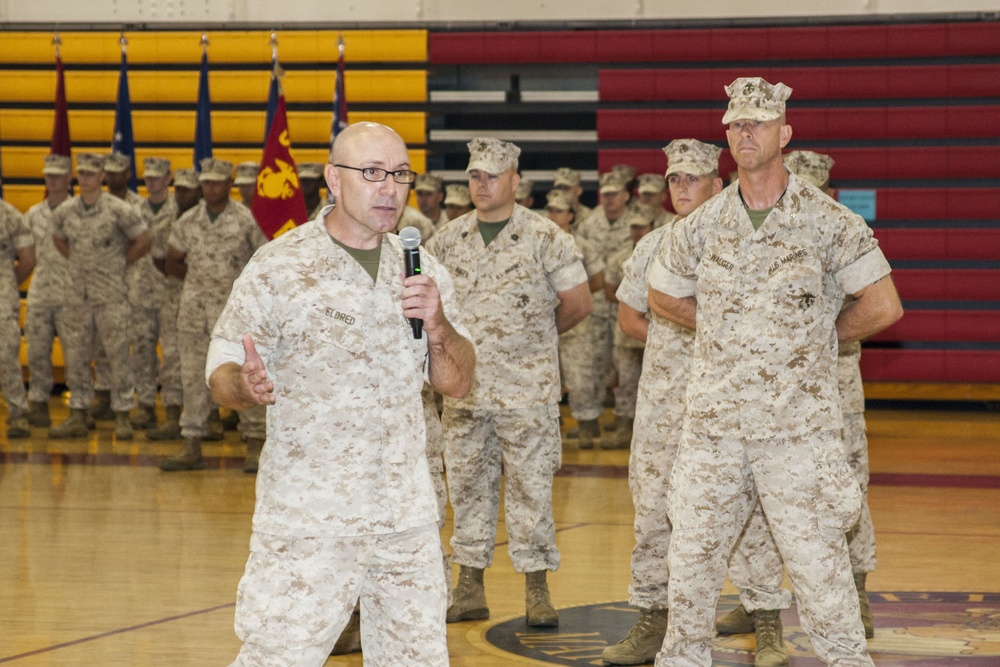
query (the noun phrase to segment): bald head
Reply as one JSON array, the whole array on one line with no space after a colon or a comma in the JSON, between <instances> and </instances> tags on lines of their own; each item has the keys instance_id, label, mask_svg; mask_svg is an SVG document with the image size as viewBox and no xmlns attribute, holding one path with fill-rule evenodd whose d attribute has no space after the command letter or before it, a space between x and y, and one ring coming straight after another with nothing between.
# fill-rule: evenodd
<instances>
[{"instance_id":1,"label":"bald head","mask_svg":"<svg viewBox=\"0 0 1000 667\"><path fill-rule=\"evenodd\" d=\"M394 142L405 152L405 143L398 133L390 127L378 123L368 122L361 122L350 125L338 134L332 147L330 162L334 164L343 163L349 164L356 156L359 147L369 143L375 143L386 144Z\"/></svg>"}]
</instances>

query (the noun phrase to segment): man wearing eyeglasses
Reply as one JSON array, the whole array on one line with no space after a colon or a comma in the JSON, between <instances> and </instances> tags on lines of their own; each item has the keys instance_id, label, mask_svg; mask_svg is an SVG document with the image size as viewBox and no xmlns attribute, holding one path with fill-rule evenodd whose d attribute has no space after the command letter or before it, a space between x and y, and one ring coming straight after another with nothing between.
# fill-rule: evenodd
<instances>
[{"instance_id":1,"label":"man wearing eyeglasses","mask_svg":"<svg viewBox=\"0 0 1000 667\"><path fill-rule=\"evenodd\" d=\"M393 233L414 177L403 140L392 129L371 122L350 125L337 136L324 177L338 204L260 249L240 276L214 331L206 374L216 401L234 409L267 404L269 436L258 476L249 560L238 590L235 629L244 643L233 666L322 666L360 598L365 664L438 667L448 665L445 618L448 590L443 578L437 504L427 460L421 389L426 378L439 393L462 397L471 387L476 352L457 322L455 293L448 272L428 253L422 253L422 274L403 278L403 245ZM415 339L407 318L423 319L422 338Z\"/></svg>"},{"instance_id":2,"label":"man wearing eyeglasses","mask_svg":"<svg viewBox=\"0 0 1000 667\"><path fill-rule=\"evenodd\" d=\"M864 339L898 320L903 311L889 274L890 268L864 220L785 168L780 151L791 140L792 128L785 121L785 103L792 89L757 78L740 78L725 88L731 99L723 120L740 179L674 226L650 274L650 306L663 317L695 330L694 354L686 399L687 414L669 485L668 502L673 531L669 548L668 627L656 665L676 667L710 666L715 607L724 579L728 558L758 498L797 595L801 620L816 653L827 664L871 667L844 535L861 511L861 490L845 459L840 432L842 423L836 370L838 343ZM756 665L788 664L780 650L756 656ZM765 620L778 639L766 638L770 646L781 645L778 612ZM841 311L847 293L857 300ZM765 619L757 616L758 639Z\"/></svg>"},{"instance_id":3,"label":"man wearing eyeglasses","mask_svg":"<svg viewBox=\"0 0 1000 667\"><path fill-rule=\"evenodd\" d=\"M558 402L561 392L558 365L558 334L580 323L591 311L590 291L581 253L572 238L547 219L515 203L519 147L493 138L477 138L470 141L469 188L476 209L452 221L436 234L428 247L454 275L456 295L462 305L461 321L472 334L479 358L474 386L467 397L445 399L442 418L449 492L455 516L452 562L461 566L448 617L449 622L489 618L483 582L484 569L492 562L499 505L501 468L507 477L505 505L509 552L515 570L526 575L526 619L529 626L557 626L558 619L547 589L546 572L559 566L552 509L552 478L561 461Z\"/></svg>"}]
</instances>

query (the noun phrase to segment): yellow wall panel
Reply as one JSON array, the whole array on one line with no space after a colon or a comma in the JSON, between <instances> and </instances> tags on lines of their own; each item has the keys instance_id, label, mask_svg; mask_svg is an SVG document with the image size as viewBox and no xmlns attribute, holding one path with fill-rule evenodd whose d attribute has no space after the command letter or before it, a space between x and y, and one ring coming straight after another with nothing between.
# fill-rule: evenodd
<instances>
[{"instance_id":1,"label":"yellow wall panel","mask_svg":"<svg viewBox=\"0 0 1000 667\"><path fill-rule=\"evenodd\" d=\"M349 69L351 61L368 62L423 62L427 60L427 32L422 30L343 31L346 63ZM198 63L201 57L201 32L191 31L130 31L126 33L129 63ZM209 59L213 62L267 62L271 60L270 31L209 31ZM336 62L338 31L277 31L279 58L282 62ZM118 63L121 56L119 32L60 32L63 63ZM53 32L5 32L0 43L0 63L35 63L54 62Z\"/></svg>"},{"instance_id":2,"label":"yellow wall panel","mask_svg":"<svg viewBox=\"0 0 1000 667\"><path fill-rule=\"evenodd\" d=\"M346 71L345 84L348 106L353 102L426 102L426 71ZM197 99L198 71L129 71L130 98L133 103L195 103ZM214 102L266 102L271 73L263 71L216 71L209 74L210 99ZM55 94L55 73L42 71L0 71L0 101L53 103ZM119 73L115 71L76 71L66 73L66 94L70 107L75 103L114 103L116 99ZM334 71L292 71L282 79L287 102L332 102L335 80Z\"/></svg>"}]
</instances>

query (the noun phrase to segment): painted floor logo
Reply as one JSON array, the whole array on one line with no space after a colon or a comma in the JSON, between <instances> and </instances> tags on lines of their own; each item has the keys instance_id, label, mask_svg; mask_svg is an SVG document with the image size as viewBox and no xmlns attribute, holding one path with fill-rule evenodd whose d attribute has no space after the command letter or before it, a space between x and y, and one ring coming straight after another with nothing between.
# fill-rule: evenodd
<instances>
[{"instance_id":1,"label":"painted floor logo","mask_svg":"<svg viewBox=\"0 0 1000 667\"><path fill-rule=\"evenodd\" d=\"M868 642L874 661L881 667L994 667L1000 664L1000 593L911 592L869 593L876 624L876 637ZM623 601L559 609L561 627L548 630L527 628L523 616L493 626L485 634L486 641L497 649L527 659L554 665L602 665L601 654L604 649L622 639L638 618L638 612ZM794 607L782 613L784 636L792 667L819 667L823 664L814 654ZM714 666L735 667L753 664L753 634L716 637L713 650ZM736 596L722 596L719 607L720 614L733 608L738 602Z\"/></svg>"}]
</instances>

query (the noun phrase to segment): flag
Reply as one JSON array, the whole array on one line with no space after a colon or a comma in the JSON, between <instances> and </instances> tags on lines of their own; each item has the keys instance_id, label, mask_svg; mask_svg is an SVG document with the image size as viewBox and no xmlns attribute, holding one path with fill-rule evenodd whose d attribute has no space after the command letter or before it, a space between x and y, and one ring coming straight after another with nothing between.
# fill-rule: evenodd
<instances>
[{"instance_id":1,"label":"flag","mask_svg":"<svg viewBox=\"0 0 1000 667\"><path fill-rule=\"evenodd\" d=\"M50 153L71 157L71 148L68 121L68 108L65 90L65 81L63 64L60 56L57 52L56 59L56 76L55 109L50 148Z\"/></svg>"},{"instance_id":2,"label":"flag","mask_svg":"<svg viewBox=\"0 0 1000 667\"><path fill-rule=\"evenodd\" d=\"M277 110L279 93L278 90L279 87L278 82L279 77L277 59L276 57L272 59L272 75L269 87L266 109L266 116L264 138L265 145L270 131L270 127Z\"/></svg>"},{"instance_id":3,"label":"flag","mask_svg":"<svg viewBox=\"0 0 1000 667\"><path fill-rule=\"evenodd\" d=\"M194 145L194 169L200 172L200 163L203 158L212 157L211 105L209 94L207 46L203 51L201 62L198 91L196 114L196 123Z\"/></svg>"},{"instance_id":4,"label":"flag","mask_svg":"<svg viewBox=\"0 0 1000 667\"><path fill-rule=\"evenodd\" d=\"M344 83L345 62L344 57L344 42L342 36L338 39L338 50L339 54L336 80L333 103L333 112L331 128L331 148L334 140L339 132L348 126L348 114Z\"/></svg>"},{"instance_id":5,"label":"flag","mask_svg":"<svg viewBox=\"0 0 1000 667\"><path fill-rule=\"evenodd\" d=\"M129 157L132 165L132 174L128 186L130 190L137 191L138 184L136 176L135 149L132 121L125 48L123 43L120 72L116 105L113 140L111 149L113 153L123 154Z\"/></svg>"},{"instance_id":6,"label":"flag","mask_svg":"<svg viewBox=\"0 0 1000 667\"><path fill-rule=\"evenodd\" d=\"M270 127L251 205L251 210L258 224L267 238L271 239L307 220L308 216L295 163L290 153L291 144L288 131L285 101L279 82L279 89L276 112Z\"/></svg>"}]
</instances>

